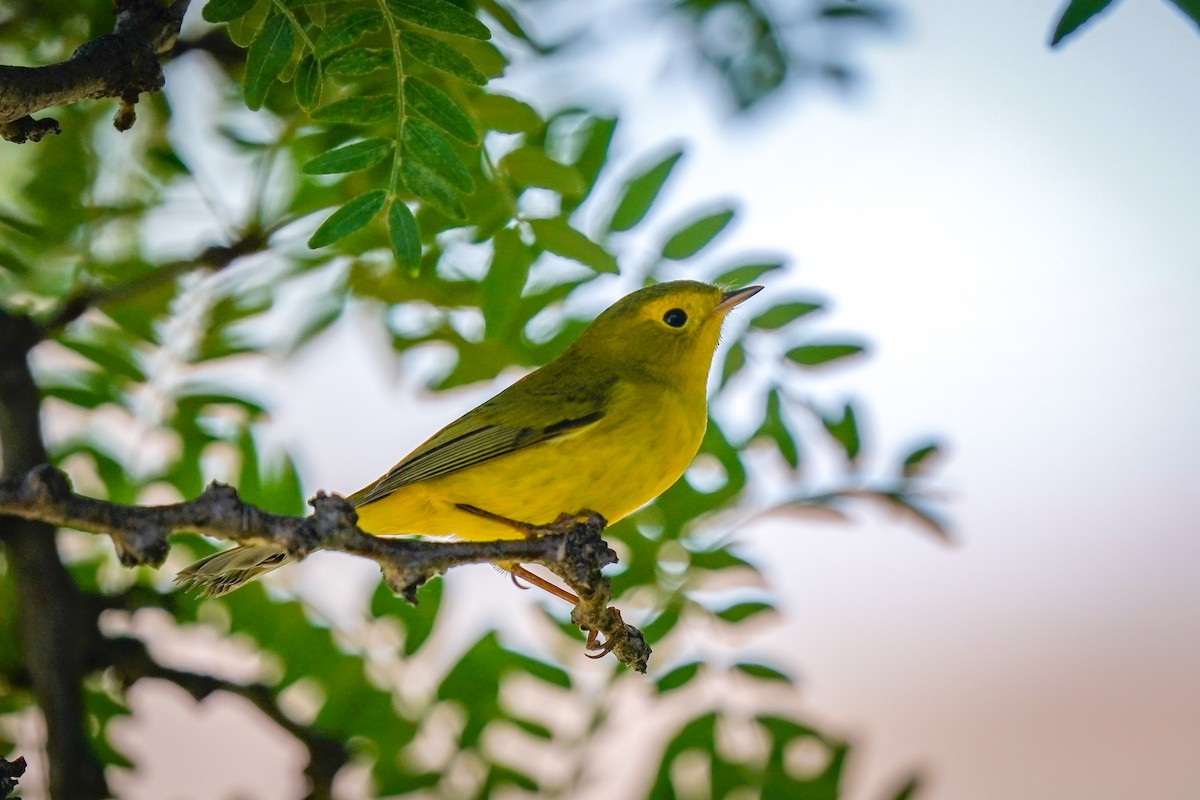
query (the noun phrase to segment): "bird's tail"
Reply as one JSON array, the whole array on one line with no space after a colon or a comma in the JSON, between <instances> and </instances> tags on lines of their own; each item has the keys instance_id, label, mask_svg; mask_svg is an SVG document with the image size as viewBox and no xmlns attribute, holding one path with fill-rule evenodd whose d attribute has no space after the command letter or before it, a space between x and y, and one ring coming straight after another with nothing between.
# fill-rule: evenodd
<instances>
[{"instance_id":1,"label":"bird's tail","mask_svg":"<svg viewBox=\"0 0 1200 800\"><path fill-rule=\"evenodd\" d=\"M264 573L275 569L292 560L286 553L270 545L240 545L203 558L180 571L176 578L176 582L184 585L185 589L195 589L204 597L214 597L233 591Z\"/></svg>"}]
</instances>

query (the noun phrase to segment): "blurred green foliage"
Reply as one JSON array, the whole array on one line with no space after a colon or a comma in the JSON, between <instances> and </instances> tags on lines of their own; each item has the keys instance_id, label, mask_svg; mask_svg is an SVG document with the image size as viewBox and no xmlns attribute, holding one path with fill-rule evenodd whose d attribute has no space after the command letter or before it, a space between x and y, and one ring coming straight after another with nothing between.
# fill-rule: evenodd
<instances>
[{"instance_id":1,"label":"blurred green foliage","mask_svg":"<svg viewBox=\"0 0 1200 800\"><path fill-rule=\"evenodd\" d=\"M738 217L734 206L701 202L683 219L663 220L659 195L686 162L682 149L657 154L631 170L610 164L617 119L575 107L548 114L489 85L516 58L549 58L554 49L530 38L524 10L493 0L477 4L439 0L211 0L186 55L168 69L167 94L141 98L135 131L119 142L108 127L109 105L89 102L56 111L64 133L35 146L0 150L0 169L12 178L0 190L0 305L51 323L56 334L35 359L48 416L65 420L51 453L87 491L121 502L197 494L213 476L234 478L244 499L277 512L303 513L302 480L290 456L263 448L272 405L229 378L225 366L291 356L356 307L383 326L397 356L436 345L453 354L435 389L491 379L506 368L539 366L562 350L587 323L566 313L564 301L613 296L612 274L631 286L661 278L682 261L694 276L733 286L773 277L783 260L715 257L713 244ZM439 581L424 589L415 609L377 588L361 629L399 637L386 651L319 618L305 602L255 584L228 596L202 601L172 592L152 571L122 572L102 540L70 564L78 584L127 617L149 607L165 610L182 635L198 626L241 635L269 658L260 681L268 698L315 686L314 713L295 724L342 744L351 762L370 767L375 793L395 796L427 786L440 796L487 797L507 786L546 797L570 797L593 774L602 743L638 721L611 716L618 693L641 693L640 715L664 714L685 691L692 700L667 741L648 794L670 798L699 773L713 798L750 788L763 797L837 798L850 745L735 695L794 691L788 670L713 647L692 654L684 631L750 629L775 613L754 564L738 552L731 534L737 522L773 507L840 507L866 498L902 508L935 530L942 528L923 500L925 470L939 448L931 442L867 470L857 405L844 400L822 409L797 382L864 351L863 344L813 332L823 300L766 293L756 315L728 337L716 395L737 391L749 420L712 419L699 456L707 477L690 476L610 532L624 547L614 582L619 604L665 658L650 677L581 670L579 632L550 610L537 657L512 649L496 631L485 631L448 665L428 655L442 619ZM780 87L791 71L814 68L785 44L787 33L754 2L685 2L674 7L742 107ZM61 56L113 24L108 2L17 4L0 21L0 54L32 61ZM28 706L0 559L0 721ZM121 684L101 680L87 686L94 747L107 764L127 765L106 739L110 721L128 713ZM570 767L565 780L503 757L489 742L495 736L533 742ZM583 713L583 732L565 733L535 707L505 700L516 684ZM810 5L811 20L884 24L888 12L867 2ZM190 268L187 242L236 246L246 256L214 274ZM447 719L458 720L454 751L440 760L414 758L412 742ZM171 81L189 60L217 99L207 106ZM767 454L775 468L777 489L769 498L750 486L750 459ZM319 272L329 289L283 305L281 296ZM172 123L188 105L212 130L188 130ZM402 691L407 670L424 671L425 694ZM756 747L730 747L729 731L747 730ZM632 258L643 241L661 242L649 261ZM230 37L241 57L211 45L213 35ZM809 468L817 457L835 464L832 479ZM61 313L74 299L91 307L77 319ZM184 548L202 556L212 545L191 538ZM835 76L847 68L832 62L815 65ZM316 797L329 791L310 767ZM232 203L225 185L246 187ZM113 432L138 432L134 446Z\"/></svg>"}]
</instances>

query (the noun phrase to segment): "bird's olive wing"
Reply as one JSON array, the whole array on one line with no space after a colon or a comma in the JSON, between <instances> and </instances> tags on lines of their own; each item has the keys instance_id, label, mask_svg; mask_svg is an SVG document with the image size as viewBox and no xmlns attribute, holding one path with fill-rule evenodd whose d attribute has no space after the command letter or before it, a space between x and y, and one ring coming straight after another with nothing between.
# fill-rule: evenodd
<instances>
[{"instance_id":1,"label":"bird's olive wing","mask_svg":"<svg viewBox=\"0 0 1200 800\"><path fill-rule=\"evenodd\" d=\"M380 479L349 498L355 505L361 506L381 499L402 486L444 476L509 453L577 431L600 420L604 415L604 399L612 383L590 388L595 391L562 393L558 391L538 392L536 386L525 386L520 403L514 406L505 392L449 425L400 462Z\"/></svg>"}]
</instances>

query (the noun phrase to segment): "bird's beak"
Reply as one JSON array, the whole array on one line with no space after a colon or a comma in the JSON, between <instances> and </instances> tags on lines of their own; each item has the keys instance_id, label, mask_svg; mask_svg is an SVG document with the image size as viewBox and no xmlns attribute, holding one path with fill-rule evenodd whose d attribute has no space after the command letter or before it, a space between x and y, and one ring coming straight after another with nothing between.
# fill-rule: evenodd
<instances>
[{"instance_id":1,"label":"bird's beak","mask_svg":"<svg viewBox=\"0 0 1200 800\"><path fill-rule=\"evenodd\" d=\"M716 308L719 312L727 312L737 305L753 296L762 290L762 286L753 285L730 291L724 293L721 301Z\"/></svg>"}]
</instances>

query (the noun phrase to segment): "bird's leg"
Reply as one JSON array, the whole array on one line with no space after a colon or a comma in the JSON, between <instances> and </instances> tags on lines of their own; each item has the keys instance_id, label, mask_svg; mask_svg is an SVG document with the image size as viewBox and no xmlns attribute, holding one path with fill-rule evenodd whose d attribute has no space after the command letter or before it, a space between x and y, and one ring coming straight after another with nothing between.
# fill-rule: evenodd
<instances>
[{"instance_id":1,"label":"bird's leg","mask_svg":"<svg viewBox=\"0 0 1200 800\"><path fill-rule=\"evenodd\" d=\"M505 567L513 577L514 581L519 578L550 593L574 606L579 604L580 598L574 594L562 588L526 569L520 564L511 564Z\"/></svg>"},{"instance_id":2,"label":"bird's leg","mask_svg":"<svg viewBox=\"0 0 1200 800\"><path fill-rule=\"evenodd\" d=\"M529 537L544 535L560 535L579 519L580 514L563 513L551 523L544 525L536 525L511 519L468 504L455 504L459 510L504 525L520 532ZM581 603L580 597L533 573L518 563L503 566L511 575L515 584L522 588L518 582L518 578L542 589L576 607ZM589 629L585 647L589 657L595 659L605 656L617 645L617 639L611 638L605 642L599 642L599 630ZM620 616L616 608L612 610L620 623Z\"/></svg>"},{"instance_id":3,"label":"bird's leg","mask_svg":"<svg viewBox=\"0 0 1200 800\"><path fill-rule=\"evenodd\" d=\"M458 503L454 506L459 510L491 521L518 531L529 537L560 534L565 533L581 514L562 513L553 522L543 525L537 525L505 517L469 504Z\"/></svg>"}]
</instances>

